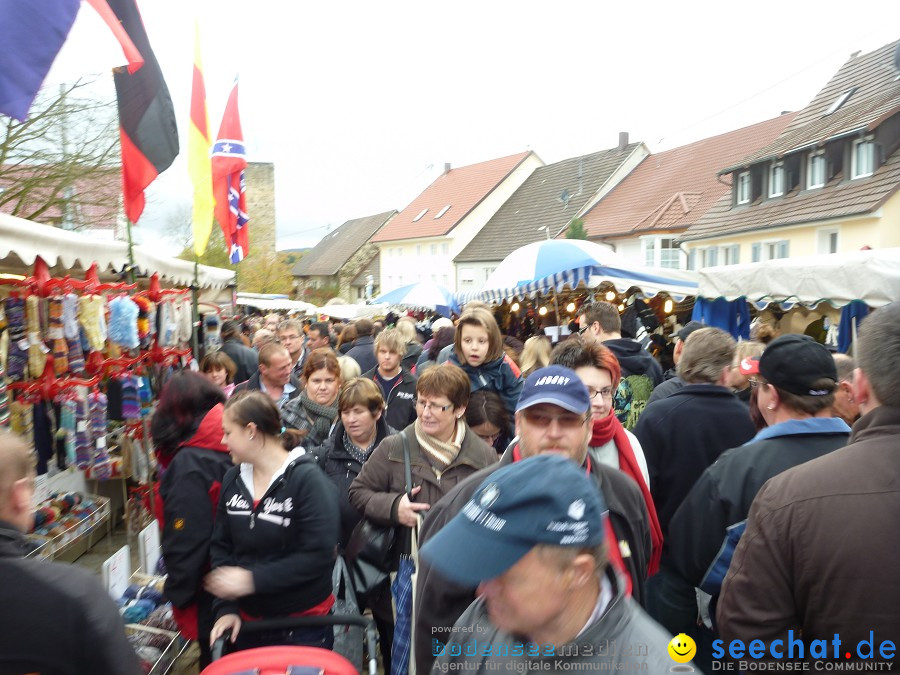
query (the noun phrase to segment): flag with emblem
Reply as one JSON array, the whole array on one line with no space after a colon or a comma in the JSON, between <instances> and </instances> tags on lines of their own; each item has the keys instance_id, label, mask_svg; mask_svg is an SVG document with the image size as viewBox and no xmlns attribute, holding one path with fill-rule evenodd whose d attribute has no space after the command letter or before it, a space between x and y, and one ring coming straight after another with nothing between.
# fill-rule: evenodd
<instances>
[{"instance_id":1,"label":"flag with emblem","mask_svg":"<svg viewBox=\"0 0 900 675\"><path fill-rule=\"evenodd\" d=\"M238 109L238 82L236 78L226 105L216 142L213 147L212 159L213 189L216 202L215 215L223 231L231 262L235 264L241 261L248 253L248 217L246 209L245 180L245 169L247 164Z\"/></svg>"}]
</instances>

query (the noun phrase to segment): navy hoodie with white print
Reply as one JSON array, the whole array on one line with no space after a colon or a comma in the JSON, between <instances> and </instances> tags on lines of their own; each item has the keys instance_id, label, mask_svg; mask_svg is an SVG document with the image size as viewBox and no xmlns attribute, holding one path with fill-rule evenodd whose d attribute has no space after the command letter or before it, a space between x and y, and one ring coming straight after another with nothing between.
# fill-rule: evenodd
<instances>
[{"instance_id":1,"label":"navy hoodie with white print","mask_svg":"<svg viewBox=\"0 0 900 675\"><path fill-rule=\"evenodd\" d=\"M281 470L275 474L269 487L254 507L252 488L252 465L245 464L231 468L223 481L211 549L212 567L235 566L252 571L255 592L236 601L216 599L215 618L240 611L250 617L268 618L301 613L324 602L332 592L332 574L339 528L338 496L335 487L311 457L303 456L303 450L299 448L291 452Z\"/></svg>"}]
</instances>

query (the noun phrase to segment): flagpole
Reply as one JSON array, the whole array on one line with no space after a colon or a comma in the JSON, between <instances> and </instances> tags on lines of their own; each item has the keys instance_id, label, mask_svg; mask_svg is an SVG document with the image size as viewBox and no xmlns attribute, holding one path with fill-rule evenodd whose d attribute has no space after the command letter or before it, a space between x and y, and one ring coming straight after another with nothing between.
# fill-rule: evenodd
<instances>
[{"instance_id":1,"label":"flagpole","mask_svg":"<svg viewBox=\"0 0 900 675\"><path fill-rule=\"evenodd\" d=\"M126 217L126 227L128 250L128 259L129 263L128 268L128 283L135 283L135 266L133 250L132 223L130 219Z\"/></svg>"},{"instance_id":2,"label":"flagpole","mask_svg":"<svg viewBox=\"0 0 900 675\"><path fill-rule=\"evenodd\" d=\"M192 304L192 349L194 354L194 358L199 362L200 357L199 346L199 332L200 328L199 305L198 299L199 293L199 287L198 272L199 262L198 257L195 252L194 259L194 278L191 286Z\"/></svg>"}]
</instances>

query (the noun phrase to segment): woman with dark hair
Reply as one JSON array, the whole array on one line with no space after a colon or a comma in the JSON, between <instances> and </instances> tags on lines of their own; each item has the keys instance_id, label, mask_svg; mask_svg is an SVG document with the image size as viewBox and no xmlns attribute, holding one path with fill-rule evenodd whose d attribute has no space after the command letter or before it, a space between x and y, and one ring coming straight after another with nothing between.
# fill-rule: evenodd
<instances>
[{"instance_id":1,"label":"woman with dark hair","mask_svg":"<svg viewBox=\"0 0 900 675\"><path fill-rule=\"evenodd\" d=\"M161 547L168 574L163 592L173 606L173 613L183 635L189 639L197 639L201 646L201 667L211 662L208 637L213 623L212 598L202 587L203 575L209 570L209 548L221 480L232 464L227 448L222 443L222 418L226 396L222 390L204 376L189 371L175 374L164 386L150 425L150 430L161 472L158 515L162 530Z\"/></svg>"},{"instance_id":2,"label":"woman with dark hair","mask_svg":"<svg viewBox=\"0 0 900 675\"><path fill-rule=\"evenodd\" d=\"M283 432L278 408L266 394L251 390L232 397L226 405L222 421L224 440L237 466L228 471L223 481L211 546L212 570L205 578L205 588L218 598L213 606L217 620L210 634L210 643L230 629L234 650L286 644L332 648L334 630L330 627L246 633L240 631L244 621L291 616L320 616L329 614L334 603L331 578L339 526L337 492L317 464L298 446L303 434L291 429Z\"/></svg>"},{"instance_id":3,"label":"woman with dark hair","mask_svg":"<svg viewBox=\"0 0 900 675\"><path fill-rule=\"evenodd\" d=\"M466 409L466 422L471 430L499 454L503 453L511 440L510 431L512 427L511 419L502 399L496 392L488 390L479 390L470 395L469 403Z\"/></svg>"},{"instance_id":4,"label":"woman with dark hair","mask_svg":"<svg viewBox=\"0 0 900 675\"><path fill-rule=\"evenodd\" d=\"M322 445L328 437L338 415L337 399L342 380L341 369L338 359L330 348L318 348L309 354L304 365L302 378L305 386L300 395L287 402L282 409L282 417L285 427L305 432L302 443L308 450Z\"/></svg>"},{"instance_id":5,"label":"woman with dark hair","mask_svg":"<svg viewBox=\"0 0 900 675\"><path fill-rule=\"evenodd\" d=\"M455 329L452 325L439 328L430 342L430 346L427 351L423 351L422 355L416 365L416 375L420 376L430 367L437 364L438 357L442 349L453 343L455 334Z\"/></svg>"}]
</instances>

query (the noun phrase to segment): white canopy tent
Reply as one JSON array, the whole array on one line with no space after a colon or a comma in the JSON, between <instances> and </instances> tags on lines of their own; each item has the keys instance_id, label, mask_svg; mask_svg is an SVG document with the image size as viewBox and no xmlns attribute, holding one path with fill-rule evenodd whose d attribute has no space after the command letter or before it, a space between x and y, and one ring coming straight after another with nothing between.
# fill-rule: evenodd
<instances>
[{"instance_id":1,"label":"white canopy tent","mask_svg":"<svg viewBox=\"0 0 900 675\"><path fill-rule=\"evenodd\" d=\"M766 262L716 267L701 270L697 296L710 299L723 298L730 301L743 297L759 309L776 303L785 311L798 304L811 308L825 301L835 307L841 307L855 300L861 300L871 307L878 307L900 299L900 248L883 249L765 261Z\"/></svg>"},{"instance_id":2,"label":"white canopy tent","mask_svg":"<svg viewBox=\"0 0 900 675\"><path fill-rule=\"evenodd\" d=\"M297 311L309 314L315 313L317 309L315 306L309 303L289 299L288 296L282 295L247 293L237 293L236 305L251 306L266 311L272 310Z\"/></svg>"},{"instance_id":3,"label":"white canopy tent","mask_svg":"<svg viewBox=\"0 0 900 675\"><path fill-rule=\"evenodd\" d=\"M129 263L128 244L120 241L100 241L80 233L65 230L0 213L0 273L29 274L35 260L39 255L48 265L52 275L61 276L79 269L84 271L96 262L100 275L122 271ZM163 285L190 286L194 279L194 264L188 261L162 256L147 246L134 246L132 252L138 273L149 275L157 273ZM235 271L200 265L196 273L200 290L222 291L235 282Z\"/></svg>"}]
</instances>

